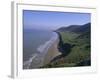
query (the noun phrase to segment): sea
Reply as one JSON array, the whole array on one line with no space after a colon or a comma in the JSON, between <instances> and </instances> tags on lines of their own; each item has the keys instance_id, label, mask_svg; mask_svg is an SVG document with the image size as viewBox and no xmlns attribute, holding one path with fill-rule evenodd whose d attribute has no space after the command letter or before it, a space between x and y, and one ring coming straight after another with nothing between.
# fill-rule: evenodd
<instances>
[{"instance_id":1,"label":"sea","mask_svg":"<svg viewBox=\"0 0 100 80\"><path fill-rule=\"evenodd\" d=\"M30 65L32 64L32 68L37 68L43 65L43 63L42 65L43 61L45 54L46 54L49 47L52 42L57 39L58 36L57 33L54 32L49 30L45 30L33 29L24 29L23 32L23 69L30 69Z\"/></svg>"}]
</instances>

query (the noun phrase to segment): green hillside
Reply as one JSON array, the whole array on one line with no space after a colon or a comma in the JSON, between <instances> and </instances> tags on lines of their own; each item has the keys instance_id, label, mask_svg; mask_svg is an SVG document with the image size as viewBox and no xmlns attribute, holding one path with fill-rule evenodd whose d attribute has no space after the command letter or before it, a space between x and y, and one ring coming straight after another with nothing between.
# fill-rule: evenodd
<instances>
[{"instance_id":1,"label":"green hillside","mask_svg":"<svg viewBox=\"0 0 100 80\"><path fill-rule=\"evenodd\" d=\"M68 67L83 66L90 66L91 64L91 60L90 56L91 56L90 52L91 54L90 49L91 49L90 46L91 46L90 39L90 31L88 28L88 31L84 31L79 33L70 31L64 31L66 30L62 31L62 30L58 32L61 37L61 42L63 42L59 45L58 46L59 51L62 52L62 55L61 55L53 60L48 64L43 67Z\"/></svg>"}]
</instances>

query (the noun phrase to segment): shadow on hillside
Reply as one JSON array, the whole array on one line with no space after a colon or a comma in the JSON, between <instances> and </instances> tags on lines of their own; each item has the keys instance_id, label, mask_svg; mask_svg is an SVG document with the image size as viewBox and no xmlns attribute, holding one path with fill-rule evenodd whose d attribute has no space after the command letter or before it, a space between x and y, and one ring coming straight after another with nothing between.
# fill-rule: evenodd
<instances>
[{"instance_id":1,"label":"shadow on hillside","mask_svg":"<svg viewBox=\"0 0 100 80\"><path fill-rule=\"evenodd\" d=\"M87 60L85 60L80 62L75 65L76 66L90 66L91 64L91 60L89 59Z\"/></svg>"},{"instance_id":2,"label":"shadow on hillside","mask_svg":"<svg viewBox=\"0 0 100 80\"><path fill-rule=\"evenodd\" d=\"M58 48L59 52L63 53L62 54L56 57L52 60L50 61L52 62L66 56L71 52L71 48L74 46L68 43L63 43L63 41L60 33L59 32L55 32L57 33L59 37L59 41Z\"/></svg>"}]
</instances>

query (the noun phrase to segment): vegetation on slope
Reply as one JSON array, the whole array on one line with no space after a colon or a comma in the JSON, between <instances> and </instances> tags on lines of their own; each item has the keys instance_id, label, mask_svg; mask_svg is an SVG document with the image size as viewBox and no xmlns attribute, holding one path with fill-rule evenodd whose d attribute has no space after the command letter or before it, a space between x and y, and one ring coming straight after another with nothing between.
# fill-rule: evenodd
<instances>
[{"instance_id":1,"label":"vegetation on slope","mask_svg":"<svg viewBox=\"0 0 100 80\"><path fill-rule=\"evenodd\" d=\"M59 42L58 47L59 51L63 54L59 56L58 56L52 60L49 64L45 65L44 67L67 67L82 66L90 66L91 64L91 60L90 56L91 56L90 52L91 54L90 49L91 49L90 46L91 46L90 41L90 23L86 24L82 26L79 28L79 25L78 27L78 31L75 27L74 25L74 30L71 26L71 31L69 30L68 32L67 28L65 31L64 27L62 31L62 29L59 29L57 32L59 36L60 40L60 44ZM81 28L83 28L83 29L79 29Z\"/></svg>"}]
</instances>

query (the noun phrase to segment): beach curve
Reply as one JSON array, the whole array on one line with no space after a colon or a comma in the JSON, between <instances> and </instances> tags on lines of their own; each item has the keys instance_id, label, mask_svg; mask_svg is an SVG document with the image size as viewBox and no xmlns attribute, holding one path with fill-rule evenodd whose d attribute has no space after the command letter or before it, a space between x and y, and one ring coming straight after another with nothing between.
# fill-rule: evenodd
<instances>
[{"instance_id":1,"label":"beach curve","mask_svg":"<svg viewBox=\"0 0 100 80\"><path fill-rule=\"evenodd\" d=\"M58 49L59 38L57 33L55 32L53 32L53 38L52 36L50 40L45 42L46 43L41 45L37 48L38 54L37 52L37 56L33 57L35 58L32 57L30 66L28 67L29 69L38 68L43 66L47 64L54 58L59 55L61 55L61 54Z\"/></svg>"}]
</instances>

